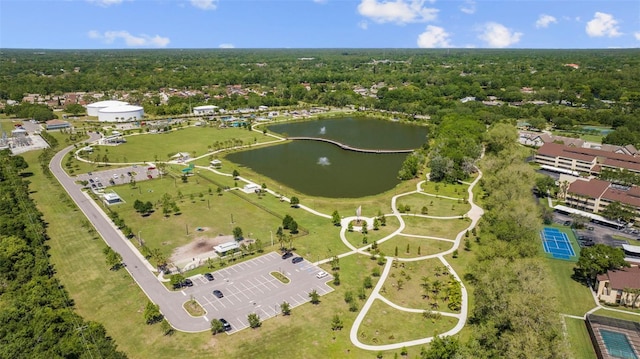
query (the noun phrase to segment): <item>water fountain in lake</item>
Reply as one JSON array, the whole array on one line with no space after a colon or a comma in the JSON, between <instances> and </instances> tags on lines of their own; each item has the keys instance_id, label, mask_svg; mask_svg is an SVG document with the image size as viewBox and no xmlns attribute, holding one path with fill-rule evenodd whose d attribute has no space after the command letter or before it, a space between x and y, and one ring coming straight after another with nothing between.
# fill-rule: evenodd
<instances>
[{"instance_id":1,"label":"water fountain in lake","mask_svg":"<svg viewBox=\"0 0 640 359\"><path fill-rule=\"evenodd\" d=\"M317 162L318 165L326 166L330 165L330 162L328 158L326 157L320 157Z\"/></svg>"}]
</instances>

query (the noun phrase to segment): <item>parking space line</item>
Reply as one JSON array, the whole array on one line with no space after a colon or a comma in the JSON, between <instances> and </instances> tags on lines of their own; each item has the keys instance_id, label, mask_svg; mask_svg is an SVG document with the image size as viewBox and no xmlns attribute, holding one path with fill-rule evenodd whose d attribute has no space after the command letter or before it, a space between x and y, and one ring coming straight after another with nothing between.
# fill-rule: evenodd
<instances>
[{"instance_id":1,"label":"parking space line","mask_svg":"<svg viewBox=\"0 0 640 359\"><path fill-rule=\"evenodd\" d=\"M250 289L252 288L250 288L243 283L239 283L245 287L245 291L249 291L254 297L255 295L255 293Z\"/></svg>"},{"instance_id":2,"label":"parking space line","mask_svg":"<svg viewBox=\"0 0 640 359\"><path fill-rule=\"evenodd\" d=\"M245 296L247 300L250 300L251 298L243 292L246 292L243 290L241 290L234 286L238 292L239 293L240 293ZM242 284L244 287L244 284L243 283L239 283ZM245 287L246 289L246 286Z\"/></svg>"},{"instance_id":3,"label":"parking space line","mask_svg":"<svg viewBox=\"0 0 640 359\"><path fill-rule=\"evenodd\" d=\"M252 285L252 287L259 291L261 294L265 294L264 293L261 289L257 287L257 285L253 283L249 280L247 280L248 283Z\"/></svg>"},{"instance_id":4,"label":"parking space line","mask_svg":"<svg viewBox=\"0 0 640 359\"><path fill-rule=\"evenodd\" d=\"M261 276L265 281L266 282L270 284L275 288L277 289L278 287L275 283L276 280L274 278L273 280L265 277L264 275Z\"/></svg>"},{"instance_id":5,"label":"parking space line","mask_svg":"<svg viewBox=\"0 0 640 359\"><path fill-rule=\"evenodd\" d=\"M218 298L218 303L222 305L224 309L225 308L226 310L226 307L223 302L219 299Z\"/></svg>"}]
</instances>

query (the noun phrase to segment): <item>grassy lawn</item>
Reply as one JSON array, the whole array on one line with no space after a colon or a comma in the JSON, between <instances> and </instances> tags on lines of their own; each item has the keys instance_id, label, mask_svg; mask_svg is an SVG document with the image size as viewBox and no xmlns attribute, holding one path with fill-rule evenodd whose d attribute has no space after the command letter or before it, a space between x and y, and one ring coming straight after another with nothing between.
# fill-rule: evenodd
<instances>
[{"instance_id":1,"label":"grassy lawn","mask_svg":"<svg viewBox=\"0 0 640 359\"><path fill-rule=\"evenodd\" d=\"M77 160L73 155L73 153L68 153L63 159L63 167L67 173L71 176L84 173L101 171L105 170L121 168L121 167L125 167L128 165L117 165L98 163L89 163ZM69 163L69 165L66 164Z\"/></svg>"},{"instance_id":2,"label":"grassy lawn","mask_svg":"<svg viewBox=\"0 0 640 359\"><path fill-rule=\"evenodd\" d=\"M616 309L625 311L630 313L625 313L611 310L601 309L597 310L594 314L609 317L627 320L635 322L640 322L640 309L636 309L632 310L621 306L614 309ZM635 312L637 314L631 314Z\"/></svg>"},{"instance_id":3,"label":"grassy lawn","mask_svg":"<svg viewBox=\"0 0 640 359\"><path fill-rule=\"evenodd\" d=\"M381 251L387 255L401 258L413 258L442 252L449 249L453 246L452 242L431 239L410 237L399 235L391 239L384 242L379 246ZM397 256L395 254L397 247Z\"/></svg>"},{"instance_id":4,"label":"grassy lawn","mask_svg":"<svg viewBox=\"0 0 640 359\"><path fill-rule=\"evenodd\" d=\"M102 146L108 149L108 158L110 162L139 162L144 161L148 162L169 160L170 156L178 152L187 152L192 156L204 155L214 148L216 142L225 144L230 147L234 144L234 140L242 141L242 145L257 143L271 139L271 137L262 136L256 132L234 128L220 129L216 127L190 127L160 134L153 134L135 135L126 137L127 143L117 146Z\"/></svg>"},{"instance_id":5,"label":"grassy lawn","mask_svg":"<svg viewBox=\"0 0 640 359\"><path fill-rule=\"evenodd\" d=\"M469 186L465 184L457 183L453 184L449 183L444 183L428 181L425 181L421 186L422 191L432 194L443 196L458 198L467 198L467 190Z\"/></svg>"},{"instance_id":6,"label":"grassy lawn","mask_svg":"<svg viewBox=\"0 0 640 359\"><path fill-rule=\"evenodd\" d=\"M375 300L373 304L359 327L358 337L361 342L374 345L394 343L421 338L434 335L438 333L442 333L452 328L457 322L457 318L448 317L442 316L438 319L428 319L424 318L422 313L415 313L400 311L391 307L379 300Z\"/></svg>"},{"instance_id":7,"label":"grassy lawn","mask_svg":"<svg viewBox=\"0 0 640 359\"><path fill-rule=\"evenodd\" d=\"M183 307L191 316L198 317L205 315L205 311L199 303L195 300L189 300L183 304Z\"/></svg>"},{"instance_id":8,"label":"grassy lawn","mask_svg":"<svg viewBox=\"0 0 640 359\"><path fill-rule=\"evenodd\" d=\"M557 131L552 131L552 134L559 136L572 137L576 134L578 134L580 138L588 142L601 143L602 141L603 136L601 135L596 135L583 133L579 133L563 131L559 131L555 130Z\"/></svg>"},{"instance_id":9,"label":"grassy lawn","mask_svg":"<svg viewBox=\"0 0 640 359\"><path fill-rule=\"evenodd\" d=\"M595 304L589 288L581 283L577 282L571 278L575 264L571 262L551 259L542 259L542 262L548 270L550 280L550 284L559 313L581 316L591 309L595 307Z\"/></svg>"},{"instance_id":10,"label":"grassy lawn","mask_svg":"<svg viewBox=\"0 0 640 359\"><path fill-rule=\"evenodd\" d=\"M570 352L574 354L574 358L589 359L595 359L596 355L584 320L566 317L564 319L566 325L570 348Z\"/></svg>"},{"instance_id":11,"label":"grassy lawn","mask_svg":"<svg viewBox=\"0 0 640 359\"><path fill-rule=\"evenodd\" d=\"M368 233L365 235L358 231L346 232L345 235L347 239L350 243L356 247L360 247L366 245L366 243L363 243L363 239L366 235L367 243L372 243L373 241L377 241L387 236L397 230L399 226L399 221L395 216L386 217L386 226L380 226L378 230L368 230Z\"/></svg>"},{"instance_id":12,"label":"grassy lawn","mask_svg":"<svg viewBox=\"0 0 640 359\"><path fill-rule=\"evenodd\" d=\"M469 226L470 220L466 218L462 219L450 219L446 220L409 216L406 215L402 217L406 224L406 227L402 233L408 234L430 236L449 239L455 239L456 235Z\"/></svg>"},{"instance_id":13,"label":"grassy lawn","mask_svg":"<svg viewBox=\"0 0 640 359\"><path fill-rule=\"evenodd\" d=\"M323 357L343 357L348 354L354 358L371 358L373 353L360 350L352 346L349 340L349 330L357 313L349 312L343 297L345 290L355 291L361 287L363 280L377 264L365 256L349 256L340 260L340 273L342 284L332 293L322 297L319 305L306 304L302 307L293 309L290 317L279 317L263 322L262 327L256 330L245 330L231 336L223 335L212 336L209 332L190 334L177 332L171 336L163 336L158 325L149 326L145 324L142 314L147 298L130 276L123 270L115 272L108 270L102 251L106 244L82 226L86 221L78 211L61 202L65 195L57 185L41 175L36 159L39 152L32 152L24 156L29 160L34 176L30 177L32 194L49 225L48 229L51 260L56 269L57 276L73 298L77 312L88 319L101 322L120 348L131 358L228 357L281 357L289 353L308 358ZM330 324L333 314L338 314L344 323L344 330L335 332L331 331ZM420 350L416 348L409 348L410 358L418 355ZM386 356L394 355L390 351Z\"/></svg>"},{"instance_id":14,"label":"grassy lawn","mask_svg":"<svg viewBox=\"0 0 640 359\"><path fill-rule=\"evenodd\" d=\"M445 290L447 286L448 279L447 270L439 259L430 259L425 261L401 263L403 262L393 262L398 265L393 267L385 284L385 292L383 296L392 302L401 306L414 309L433 310L447 312L453 312L447 306L448 302L444 300ZM442 288L438 294L431 291L427 292L422 288L423 278L427 280L430 284L437 280L442 284ZM432 306L432 303L437 303L438 307ZM402 284L399 289L398 285L401 280ZM429 297L424 297L425 293Z\"/></svg>"},{"instance_id":15,"label":"grassy lawn","mask_svg":"<svg viewBox=\"0 0 640 359\"><path fill-rule=\"evenodd\" d=\"M398 207L409 205L411 210L406 213L419 214L442 217L451 216L460 216L469 211L471 207L471 205L462 201L463 200L458 201L439 197L434 197L419 193L414 193L398 198L397 203ZM423 213L423 208L427 209L426 213Z\"/></svg>"}]
</instances>

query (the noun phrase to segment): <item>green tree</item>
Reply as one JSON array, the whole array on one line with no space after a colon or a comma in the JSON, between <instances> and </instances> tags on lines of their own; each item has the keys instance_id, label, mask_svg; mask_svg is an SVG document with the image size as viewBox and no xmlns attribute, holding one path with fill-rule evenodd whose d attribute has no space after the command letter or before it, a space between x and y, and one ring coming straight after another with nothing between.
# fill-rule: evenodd
<instances>
[{"instance_id":1,"label":"green tree","mask_svg":"<svg viewBox=\"0 0 640 359\"><path fill-rule=\"evenodd\" d=\"M288 302L284 301L285 302L281 303L280 307L282 314L286 316L290 315L291 311L290 305Z\"/></svg>"},{"instance_id":2,"label":"green tree","mask_svg":"<svg viewBox=\"0 0 640 359\"><path fill-rule=\"evenodd\" d=\"M143 314L146 324L154 324L162 320L164 316L160 313L159 306L149 301L146 305Z\"/></svg>"},{"instance_id":3,"label":"green tree","mask_svg":"<svg viewBox=\"0 0 640 359\"><path fill-rule=\"evenodd\" d=\"M243 232L241 228L239 227L235 227L232 232L233 234L234 239L237 241L239 241L243 239Z\"/></svg>"},{"instance_id":4,"label":"green tree","mask_svg":"<svg viewBox=\"0 0 640 359\"><path fill-rule=\"evenodd\" d=\"M373 279L369 276L368 276L364 278L363 282L363 286L365 289L369 289L373 287L372 280Z\"/></svg>"},{"instance_id":5,"label":"green tree","mask_svg":"<svg viewBox=\"0 0 640 359\"><path fill-rule=\"evenodd\" d=\"M232 177L235 179L237 179L239 176L240 175L237 169L234 169L232 173Z\"/></svg>"},{"instance_id":6,"label":"green tree","mask_svg":"<svg viewBox=\"0 0 640 359\"><path fill-rule=\"evenodd\" d=\"M290 229L290 225L293 220L293 218L289 215L287 213L283 219L282 224L282 228L285 229Z\"/></svg>"},{"instance_id":7,"label":"green tree","mask_svg":"<svg viewBox=\"0 0 640 359\"><path fill-rule=\"evenodd\" d=\"M258 314L254 313L250 313L247 318L249 323L250 328L254 328L253 329L257 328L261 326L261 322L260 317Z\"/></svg>"},{"instance_id":8,"label":"green tree","mask_svg":"<svg viewBox=\"0 0 640 359\"><path fill-rule=\"evenodd\" d=\"M340 226L341 220L341 218L339 213L336 209L332 214L332 224L335 226Z\"/></svg>"},{"instance_id":9,"label":"green tree","mask_svg":"<svg viewBox=\"0 0 640 359\"><path fill-rule=\"evenodd\" d=\"M300 201L298 197L294 196L292 198L291 196L290 203L291 207L297 208L298 206L299 208Z\"/></svg>"},{"instance_id":10,"label":"green tree","mask_svg":"<svg viewBox=\"0 0 640 359\"><path fill-rule=\"evenodd\" d=\"M166 319L163 319L161 323L161 330L163 334L163 335L168 336L172 335L175 331L174 329Z\"/></svg>"},{"instance_id":11,"label":"green tree","mask_svg":"<svg viewBox=\"0 0 640 359\"><path fill-rule=\"evenodd\" d=\"M579 259L574 270L577 275L585 280L595 281L597 275L606 273L608 270L617 269L624 267L629 267L629 265L624 259L624 251L620 248L615 248L602 244L597 244L591 247L586 247L581 250Z\"/></svg>"},{"instance_id":12,"label":"green tree","mask_svg":"<svg viewBox=\"0 0 640 359\"><path fill-rule=\"evenodd\" d=\"M103 254L104 252L106 258L106 262L110 269L111 270L116 270L120 268L122 264L122 256L118 253L114 251L111 247L105 247L103 251Z\"/></svg>"},{"instance_id":13,"label":"green tree","mask_svg":"<svg viewBox=\"0 0 640 359\"><path fill-rule=\"evenodd\" d=\"M298 233L298 225L296 221L294 220L293 219L289 225L289 229L292 234L294 234Z\"/></svg>"},{"instance_id":14,"label":"green tree","mask_svg":"<svg viewBox=\"0 0 640 359\"><path fill-rule=\"evenodd\" d=\"M316 305L320 303L319 296L319 295L315 289L308 294L308 295L311 300L311 303Z\"/></svg>"},{"instance_id":15,"label":"green tree","mask_svg":"<svg viewBox=\"0 0 640 359\"><path fill-rule=\"evenodd\" d=\"M215 319L215 318L211 320L211 333L214 335L224 332L224 325L219 319Z\"/></svg>"},{"instance_id":16,"label":"green tree","mask_svg":"<svg viewBox=\"0 0 640 359\"><path fill-rule=\"evenodd\" d=\"M342 329L343 327L343 323L339 316L336 314L332 317L331 328L334 331L338 331Z\"/></svg>"},{"instance_id":17,"label":"green tree","mask_svg":"<svg viewBox=\"0 0 640 359\"><path fill-rule=\"evenodd\" d=\"M449 336L439 337L440 336L435 336L428 350L421 354L421 359L455 359L459 357L458 354L460 350L460 345L457 339Z\"/></svg>"}]
</instances>

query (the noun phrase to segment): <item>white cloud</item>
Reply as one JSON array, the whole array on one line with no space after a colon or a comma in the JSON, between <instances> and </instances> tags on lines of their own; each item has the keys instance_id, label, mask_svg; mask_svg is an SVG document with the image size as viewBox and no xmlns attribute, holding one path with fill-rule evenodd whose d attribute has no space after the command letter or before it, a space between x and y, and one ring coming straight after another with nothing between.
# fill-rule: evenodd
<instances>
[{"instance_id":1,"label":"white cloud","mask_svg":"<svg viewBox=\"0 0 640 359\"><path fill-rule=\"evenodd\" d=\"M476 5L475 0L465 0L463 4L459 6L460 11L467 14L474 14L476 10Z\"/></svg>"},{"instance_id":2,"label":"white cloud","mask_svg":"<svg viewBox=\"0 0 640 359\"><path fill-rule=\"evenodd\" d=\"M557 23L557 19L553 16L544 14L541 14L535 24L536 28L547 28L550 24L555 23Z\"/></svg>"},{"instance_id":3,"label":"white cloud","mask_svg":"<svg viewBox=\"0 0 640 359\"><path fill-rule=\"evenodd\" d=\"M502 48L507 47L511 45L519 42L523 34L520 32L514 32L510 29L501 24L493 22L490 22L483 25L481 29L482 33L477 37L486 43L489 47Z\"/></svg>"},{"instance_id":4,"label":"white cloud","mask_svg":"<svg viewBox=\"0 0 640 359\"><path fill-rule=\"evenodd\" d=\"M325 4L329 1L327 0L313 0L313 2L320 4Z\"/></svg>"},{"instance_id":5,"label":"white cloud","mask_svg":"<svg viewBox=\"0 0 640 359\"><path fill-rule=\"evenodd\" d=\"M214 10L217 8L218 0L190 0L191 5L197 8L204 10Z\"/></svg>"},{"instance_id":6,"label":"white cloud","mask_svg":"<svg viewBox=\"0 0 640 359\"><path fill-rule=\"evenodd\" d=\"M222 49L231 49L235 48L235 45L228 43L222 43L224 44L220 44L218 47Z\"/></svg>"},{"instance_id":7,"label":"white cloud","mask_svg":"<svg viewBox=\"0 0 640 359\"><path fill-rule=\"evenodd\" d=\"M144 34L137 36L135 36L126 31L107 31L103 33L94 30L88 31L88 37L92 39L102 40L104 42L108 44L114 43L117 39L123 39L127 47L165 47L170 43L170 39L166 37L162 37L158 35L152 36Z\"/></svg>"},{"instance_id":8,"label":"white cloud","mask_svg":"<svg viewBox=\"0 0 640 359\"><path fill-rule=\"evenodd\" d=\"M438 10L434 8L429 8L423 5L428 1L422 0L396 0L392 1L362 0L357 9L360 15L369 18L375 22L380 23L384 23L391 22L401 24L431 21L436 19Z\"/></svg>"},{"instance_id":9,"label":"white cloud","mask_svg":"<svg viewBox=\"0 0 640 359\"><path fill-rule=\"evenodd\" d=\"M119 4L123 2L123 0L87 0L87 2L101 6L106 7Z\"/></svg>"},{"instance_id":10,"label":"white cloud","mask_svg":"<svg viewBox=\"0 0 640 359\"><path fill-rule=\"evenodd\" d=\"M622 35L619 31L618 22L611 14L596 12L593 19L588 22L585 29L588 36L593 37L616 37Z\"/></svg>"},{"instance_id":11,"label":"white cloud","mask_svg":"<svg viewBox=\"0 0 640 359\"><path fill-rule=\"evenodd\" d=\"M635 32L634 35L635 39L639 41L640 41L640 32Z\"/></svg>"},{"instance_id":12,"label":"white cloud","mask_svg":"<svg viewBox=\"0 0 640 359\"><path fill-rule=\"evenodd\" d=\"M368 22L364 20L358 23L358 27L361 29L366 30L368 29Z\"/></svg>"},{"instance_id":13,"label":"white cloud","mask_svg":"<svg viewBox=\"0 0 640 359\"><path fill-rule=\"evenodd\" d=\"M449 42L450 34L446 32L444 28L436 26L428 25L425 32L421 33L418 37L417 41L418 47L423 48L450 47L452 46Z\"/></svg>"}]
</instances>

